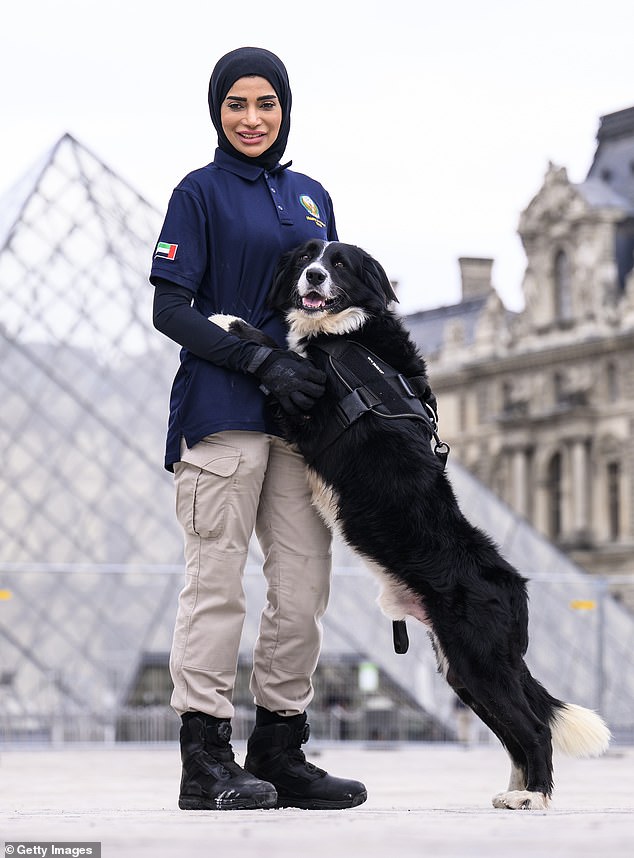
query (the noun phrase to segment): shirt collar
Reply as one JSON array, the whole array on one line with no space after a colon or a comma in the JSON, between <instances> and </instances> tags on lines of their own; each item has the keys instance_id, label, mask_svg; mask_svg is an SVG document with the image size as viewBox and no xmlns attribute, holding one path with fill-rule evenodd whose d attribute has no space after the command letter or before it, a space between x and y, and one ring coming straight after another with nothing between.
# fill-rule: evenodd
<instances>
[{"instance_id":1,"label":"shirt collar","mask_svg":"<svg viewBox=\"0 0 634 858\"><path fill-rule=\"evenodd\" d=\"M232 157L217 147L215 154L213 163L217 166L242 178L252 181L256 181L265 171L263 167L249 164L245 162ZM276 164L268 173L276 173L288 168L293 163L290 161L284 164Z\"/></svg>"}]
</instances>

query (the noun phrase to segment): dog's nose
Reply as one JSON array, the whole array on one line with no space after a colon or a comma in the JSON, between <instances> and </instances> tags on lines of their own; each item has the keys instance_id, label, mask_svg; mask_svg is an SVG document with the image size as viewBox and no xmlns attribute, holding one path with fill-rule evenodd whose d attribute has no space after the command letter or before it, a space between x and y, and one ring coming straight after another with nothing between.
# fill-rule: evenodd
<instances>
[{"instance_id":1,"label":"dog's nose","mask_svg":"<svg viewBox=\"0 0 634 858\"><path fill-rule=\"evenodd\" d=\"M326 274L323 270L318 268L308 269L306 272L306 278L309 284L315 286L319 285L324 282L326 278Z\"/></svg>"}]
</instances>

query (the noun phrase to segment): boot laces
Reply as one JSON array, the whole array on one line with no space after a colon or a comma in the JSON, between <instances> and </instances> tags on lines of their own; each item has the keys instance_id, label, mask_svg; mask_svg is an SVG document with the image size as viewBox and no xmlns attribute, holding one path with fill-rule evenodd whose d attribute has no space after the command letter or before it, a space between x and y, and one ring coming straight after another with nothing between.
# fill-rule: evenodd
<instances>
[{"instance_id":1,"label":"boot laces","mask_svg":"<svg viewBox=\"0 0 634 858\"><path fill-rule=\"evenodd\" d=\"M298 764L309 772L311 773L326 774L326 772L307 760L306 759L304 752L299 749L292 749L288 751L288 757L294 762Z\"/></svg>"},{"instance_id":2,"label":"boot laces","mask_svg":"<svg viewBox=\"0 0 634 858\"><path fill-rule=\"evenodd\" d=\"M222 766L230 775L234 775L242 771L235 761L235 756L230 741L232 732L230 723L226 722L219 725L212 740L207 739L205 743L205 751L211 758Z\"/></svg>"},{"instance_id":3,"label":"boot laces","mask_svg":"<svg viewBox=\"0 0 634 858\"><path fill-rule=\"evenodd\" d=\"M300 747L307 742L310 736L310 728L308 723L305 723L301 733L299 746L288 748L287 753L288 757L294 762L305 768L308 772L324 775L327 773L312 763L306 760L305 754Z\"/></svg>"}]
</instances>

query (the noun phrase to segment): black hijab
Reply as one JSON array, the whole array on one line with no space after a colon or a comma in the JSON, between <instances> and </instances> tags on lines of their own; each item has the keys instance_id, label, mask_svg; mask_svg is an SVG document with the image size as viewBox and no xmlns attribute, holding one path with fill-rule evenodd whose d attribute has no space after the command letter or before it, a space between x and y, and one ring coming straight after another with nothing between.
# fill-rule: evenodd
<instances>
[{"instance_id":1,"label":"black hijab","mask_svg":"<svg viewBox=\"0 0 634 858\"><path fill-rule=\"evenodd\" d=\"M270 170L278 163L285 150L290 129L290 117L292 98L288 76L285 66L277 56L267 50L253 47L244 47L232 51L222 57L215 66L210 79L208 101L211 118L218 135L218 145L222 151L242 161ZM278 135L274 143L261 155L251 157L240 152L231 145L222 128L221 115L221 106L232 85L240 78L249 75L255 75L263 77L272 85L279 100L282 111L282 121Z\"/></svg>"}]
</instances>

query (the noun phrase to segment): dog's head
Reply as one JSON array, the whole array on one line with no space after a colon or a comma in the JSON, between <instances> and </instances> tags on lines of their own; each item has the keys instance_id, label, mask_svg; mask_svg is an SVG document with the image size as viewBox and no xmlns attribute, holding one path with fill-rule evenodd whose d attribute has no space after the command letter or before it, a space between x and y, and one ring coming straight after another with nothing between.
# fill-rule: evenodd
<instances>
[{"instance_id":1,"label":"dog's head","mask_svg":"<svg viewBox=\"0 0 634 858\"><path fill-rule=\"evenodd\" d=\"M342 243L311 240L283 256L279 264L269 299L270 305L286 313L292 332L299 336L308 336L324 333L336 334L349 332L362 326L367 319L386 310L390 302L397 300L387 275L379 263L359 247Z\"/></svg>"}]
</instances>

